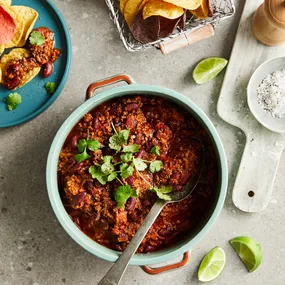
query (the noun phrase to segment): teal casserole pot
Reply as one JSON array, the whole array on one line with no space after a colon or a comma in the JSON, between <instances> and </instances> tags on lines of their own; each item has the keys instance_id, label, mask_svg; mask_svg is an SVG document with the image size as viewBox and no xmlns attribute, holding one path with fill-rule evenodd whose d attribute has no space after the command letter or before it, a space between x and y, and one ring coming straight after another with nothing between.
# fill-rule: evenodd
<instances>
[{"instance_id":1,"label":"teal casserole pot","mask_svg":"<svg viewBox=\"0 0 285 285\"><path fill-rule=\"evenodd\" d=\"M68 234L82 247L98 257L115 263L121 253L105 247L95 242L82 232L73 222L66 211L61 200L58 187L57 174L57 170L59 155L63 145L68 135L74 126L83 116L94 108L106 101L119 97L137 94L142 94L162 97L181 106L197 119L207 132L212 141L218 162L218 167L219 179L216 191L214 205L212 210L203 221L198 229L195 233L176 244L166 249L151 253L139 254L135 254L130 263L133 265L147 265L164 262L174 258L188 251L194 247L210 229L218 217L222 209L226 195L228 174L225 152L220 138L215 128L210 120L202 110L190 100L186 97L177 92L163 87L147 85L136 84L130 76L124 75L118 75L113 77L101 80L90 85L87 91L87 100L74 111L65 121L58 131L53 141L49 152L46 171L46 180L48 193L51 204L57 218ZM108 89L91 97L95 89L118 82L125 81L128 85Z\"/></svg>"}]
</instances>

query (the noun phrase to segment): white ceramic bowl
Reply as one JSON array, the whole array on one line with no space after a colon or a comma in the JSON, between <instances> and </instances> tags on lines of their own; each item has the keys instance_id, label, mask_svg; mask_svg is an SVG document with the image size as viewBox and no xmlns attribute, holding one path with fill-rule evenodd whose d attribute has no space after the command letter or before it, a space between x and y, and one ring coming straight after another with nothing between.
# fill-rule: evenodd
<instances>
[{"instance_id":1,"label":"white ceramic bowl","mask_svg":"<svg viewBox=\"0 0 285 285\"><path fill-rule=\"evenodd\" d=\"M260 65L253 74L248 84L247 91L247 99L250 110L254 117L265 127L271 131L281 133L285 133L285 116L281 118L277 118L273 117L265 111L262 108L258 102L257 97L257 89L262 80L269 74L275 71L278 71L285 68L285 57L277 57L279 58L274 58L267 61Z\"/></svg>"}]
</instances>

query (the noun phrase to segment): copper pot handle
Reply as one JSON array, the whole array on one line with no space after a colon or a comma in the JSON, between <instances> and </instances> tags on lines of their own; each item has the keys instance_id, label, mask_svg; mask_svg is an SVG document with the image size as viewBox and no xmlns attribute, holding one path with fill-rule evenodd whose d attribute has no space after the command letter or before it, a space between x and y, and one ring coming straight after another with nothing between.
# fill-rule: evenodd
<instances>
[{"instance_id":1,"label":"copper pot handle","mask_svg":"<svg viewBox=\"0 0 285 285\"><path fill-rule=\"evenodd\" d=\"M97 81L91 84L90 85L87 90L86 95L86 100L90 99L96 89L100 88L113 84L123 81L124 81L129 84L134 84L136 83L134 79L130 76L125 74L120 74L118 75L117 75L107 78Z\"/></svg>"},{"instance_id":2,"label":"copper pot handle","mask_svg":"<svg viewBox=\"0 0 285 285\"><path fill-rule=\"evenodd\" d=\"M189 262L190 258L190 251L188 251L184 253L182 260L176 263L155 268L148 266L142 266L142 268L145 272L149 274L154 275L160 274L165 272L175 270L185 265Z\"/></svg>"}]
</instances>

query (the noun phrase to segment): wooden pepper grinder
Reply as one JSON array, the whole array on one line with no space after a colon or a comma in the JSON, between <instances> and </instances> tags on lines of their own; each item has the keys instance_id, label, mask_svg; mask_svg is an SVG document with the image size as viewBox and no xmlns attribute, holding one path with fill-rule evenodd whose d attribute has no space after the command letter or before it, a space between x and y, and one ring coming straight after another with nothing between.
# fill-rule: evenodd
<instances>
[{"instance_id":1,"label":"wooden pepper grinder","mask_svg":"<svg viewBox=\"0 0 285 285\"><path fill-rule=\"evenodd\" d=\"M257 40L266 45L271 46L279 45L285 42L285 0L265 0L263 4L258 8L254 15L252 23L252 31Z\"/></svg>"}]
</instances>

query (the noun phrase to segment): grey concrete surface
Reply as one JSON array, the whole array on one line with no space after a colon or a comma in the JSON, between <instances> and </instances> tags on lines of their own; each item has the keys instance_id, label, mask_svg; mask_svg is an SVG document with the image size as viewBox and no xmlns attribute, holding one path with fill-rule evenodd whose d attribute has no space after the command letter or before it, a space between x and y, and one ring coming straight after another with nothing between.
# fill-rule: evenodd
<instances>
[{"instance_id":1,"label":"grey concrete surface","mask_svg":"<svg viewBox=\"0 0 285 285\"><path fill-rule=\"evenodd\" d=\"M235 17L224 22L217 28L215 37L186 48L164 56L154 49L139 53L130 53L125 50L119 39L109 15L104 0L53 0L66 19L71 34L73 49L73 60L71 72L65 88L58 100L46 111L38 117L22 125L16 127L0 130L0 285L61 285L96 284L107 271L111 264L92 255L84 250L69 237L58 222L51 208L46 191L45 178L45 169L48 150L56 132L68 115L84 101L86 87L95 80L119 73L129 73L140 83L155 84L174 89L188 96L206 112L214 123L221 136L226 150L229 166L229 189L225 205L219 218L209 233L192 251L191 261L182 269L156 276L147 275L137 266L129 267L123 279L123 284L170 284L175 285L198 284L197 269L201 258L216 245L222 246L227 253L227 263L223 274L211 284L216 285L262 284L267 285L285 285L285 202L284 192L285 178L285 156L283 155L278 172L270 204L263 212L256 214L243 213L234 207L231 198L231 191L244 146L245 140L243 133L222 121L217 115L216 105L223 78L223 74L206 84L200 86L194 85L191 75L193 67L200 59L210 56L229 57L244 0L236 1L237 12ZM229 245L228 240L237 235L250 235L262 244L263 252L263 262L256 272L249 274Z\"/></svg>"}]
</instances>

